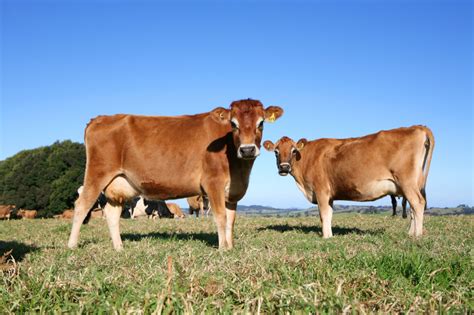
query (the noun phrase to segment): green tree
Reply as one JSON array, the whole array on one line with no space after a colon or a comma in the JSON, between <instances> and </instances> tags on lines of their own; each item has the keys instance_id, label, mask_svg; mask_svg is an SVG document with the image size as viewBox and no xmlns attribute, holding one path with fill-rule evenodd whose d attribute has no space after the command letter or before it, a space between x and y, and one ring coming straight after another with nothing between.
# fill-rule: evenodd
<instances>
[{"instance_id":1,"label":"green tree","mask_svg":"<svg viewBox=\"0 0 474 315\"><path fill-rule=\"evenodd\" d=\"M76 190L82 184L86 160L84 145L67 140L60 142L55 142L53 145L20 152L12 157L0 162L0 204L14 204L19 208L35 209L39 211L40 216L50 216L72 207L77 194Z\"/></svg>"}]
</instances>

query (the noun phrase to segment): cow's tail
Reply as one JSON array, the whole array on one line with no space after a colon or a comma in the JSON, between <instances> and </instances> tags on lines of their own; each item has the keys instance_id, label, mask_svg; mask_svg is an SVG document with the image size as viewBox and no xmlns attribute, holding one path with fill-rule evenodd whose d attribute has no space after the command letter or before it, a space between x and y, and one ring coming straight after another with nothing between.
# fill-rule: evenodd
<instances>
[{"instance_id":1,"label":"cow's tail","mask_svg":"<svg viewBox=\"0 0 474 315\"><path fill-rule=\"evenodd\" d=\"M426 136L424 144L425 152L424 158L423 160L421 177L419 182L420 186L420 191L425 199L426 202L426 190L425 192L426 187L427 179L429 172L431 161L435 143L434 136L431 130L427 127L423 125L423 130ZM425 204L425 209L427 207Z\"/></svg>"}]
</instances>

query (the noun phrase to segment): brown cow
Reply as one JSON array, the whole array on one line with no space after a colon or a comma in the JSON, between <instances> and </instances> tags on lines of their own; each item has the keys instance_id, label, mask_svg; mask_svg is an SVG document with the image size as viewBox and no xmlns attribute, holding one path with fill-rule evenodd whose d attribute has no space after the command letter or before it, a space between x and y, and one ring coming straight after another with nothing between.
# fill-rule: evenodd
<instances>
[{"instance_id":1,"label":"brown cow","mask_svg":"<svg viewBox=\"0 0 474 315\"><path fill-rule=\"evenodd\" d=\"M0 219L5 219L10 220L11 214L15 207L14 205L0 205Z\"/></svg>"},{"instance_id":2,"label":"brown cow","mask_svg":"<svg viewBox=\"0 0 474 315\"><path fill-rule=\"evenodd\" d=\"M423 126L412 127L383 131L363 137L346 139L322 139L311 141L302 138L296 143L288 137L283 137L275 145L270 141L265 141L264 146L267 150L275 152L279 174L285 176L289 173L293 176L299 188L310 202L319 205L320 217L322 224L324 238L331 237L332 205L334 200L372 201L387 195L404 196L411 205L411 226L408 234L415 236L422 236L423 214L426 203L425 187L434 146L434 138L431 130Z\"/></svg>"},{"instance_id":3,"label":"brown cow","mask_svg":"<svg viewBox=\"0 0 474 315\"><path fill-rule=\"evenodd\" d=\"M88 125L85 132L85 139L87 159L83 190L75 204L75 214L68 245L71 249L77 246L81 224L100 193L103 190L108 200L104 210L113 244L115 249L120 250L122 246L119 228L119 220L124 202L139 195L152 200L167 200L205 194L209 196L218 232L219 248L233 248L233 230L237 203L246 193L251 170L255 159L258 155L263 131L263 121L275 121L284 113L280 107L271 106L265 109L260 101L248 99L233 102L228 110L220 107L204 114L169 117L126 115L100 116L92 120Z\"/></svg>"},{"instance_id":4,"label":"brown cow","mask_svg":"<svg viewBox=\"0 0 474 315\"><path fill-rule=\"evenodd\" d=\"M185 216L178 204L174 203L166 203L166 205L170 211L174 216L174 218L184 218Z\"/></svg>"},{"instance_id":5,"label":"brown cow","mask_svg":"<svg viewBox=\"0 0 474 315\"><path fill-rule=\"evenodd\" d=\"M209 203L208 198L204 196L199 195L197 196L187 198L187 202L189 206L189 214L192 215L195 213L198 218L200 213L207 213L209 207Z\"/></svg>"},{"instance_id":6,"label":"brown cow","mask_svg":"<svg viewBox=\"0 0 474 315\"><path fill-rule=\"evenodd\" d=\"M17 214L17 215L23 219L34 219L37 215L37 210L32 210L20 209Z\"/></svg>"},{"instance_id":7,"label":"brown cow","mask_svg":"<svg viewBox=\"0 0 474 315\"><path fill-rule=\"evenodd\" d=\"M59 219L72 219L74 216L74 210L72 209L67 209L69 210L64 210L62 214L57 215L53 216L54 218ZM103 211L99 208L94 208L96 209L90 210L90 218L102 218L103 216Z\"/></svg>"},{"instance_id":8,"label":"brown cow","mask_svg":"<svg viewBox=\"0 0 474 315\"><path fill-rule=\"evenodd\" d=\"M69 210L64 210L61 216L61 218L66 219L72 219L74 216L74 210L72 209L67 209Z\"/></svg>"},{"instance_id":9,"label":"brown cow","mask_svg":"<svg viewBox=\"0 0 474 315\"><path fill-rule=\"evenodd\" d=\"M95 209L91 211L90 210L90 215L92 219L99 218L103 218L104 214L103 215L103 210L99 209Z\"/></svg>"}]
</instances>

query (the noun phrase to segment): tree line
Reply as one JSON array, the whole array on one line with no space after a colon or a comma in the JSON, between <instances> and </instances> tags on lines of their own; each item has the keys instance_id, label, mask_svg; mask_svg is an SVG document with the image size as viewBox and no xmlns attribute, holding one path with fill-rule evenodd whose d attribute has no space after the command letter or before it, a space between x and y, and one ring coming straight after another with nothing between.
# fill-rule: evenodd
<instances>
[{"instance_id":1,"label":"tree line","mask_svg":"<svg viewBox=\"0 0 474 315\"><path fill-rule=\"evenodd\" d=\"M17 208L32 209L38 210L39 216L46 217L61 213L63 210L72 208L77 195L77 188L82 185L84 175L86 159L85 148L83 144L68 140L60 142L58 141L51 145L30 150L24 150L9 158L0 162L0 204L14 204Z\"/></svg>"}]
</instances>

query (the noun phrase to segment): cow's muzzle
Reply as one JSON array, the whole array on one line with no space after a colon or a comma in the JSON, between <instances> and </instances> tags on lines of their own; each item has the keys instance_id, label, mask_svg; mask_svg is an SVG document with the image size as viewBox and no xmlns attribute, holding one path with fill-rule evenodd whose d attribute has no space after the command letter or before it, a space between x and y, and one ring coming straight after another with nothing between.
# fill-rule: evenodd
<instances>
[{"instance_id":1,"label":"cow's muzzle","mask_svg":"<svg viewBox=\"0 0 474 315\"><path fill-rule=\"evenodd\" d=\"M242 145L239 147L237 155L238 155L238 158L247 159L255 159L260 153L259 149L258 148L255 144L251 144L247 145Z\"/></svg>"},{"instance_id":2,"label":"cow's muzzle","mask_svg":"<svg viewBox=\"0 0 474 315\"><path fill-rule=\"evenodd\" d=\"M279 163L278 169L279 175L283 176L287 176L291 171L291 165L288 163L281 163L280 165Z\"/></svg>"}]
</instances>

